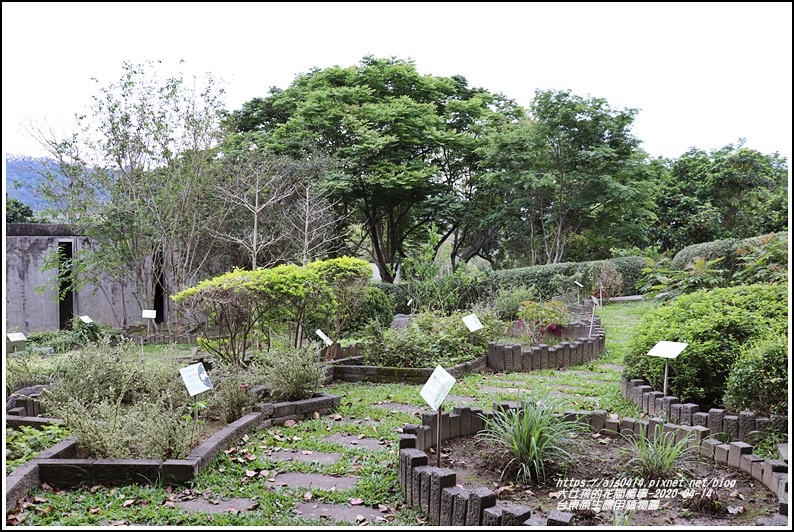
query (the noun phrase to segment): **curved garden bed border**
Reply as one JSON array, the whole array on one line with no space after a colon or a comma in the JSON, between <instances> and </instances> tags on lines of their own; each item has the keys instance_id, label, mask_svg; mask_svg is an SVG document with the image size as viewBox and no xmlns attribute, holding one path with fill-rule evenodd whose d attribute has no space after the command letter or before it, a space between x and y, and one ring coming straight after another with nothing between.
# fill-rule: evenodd
<instances>
[{"instance_id":1,"label":"curved garden bed border","mask_svg":"<svg viewBox=\"0 0 794 532\"><path fill-rule=\"evenodd\" d=\"M437 438L437 412L431 411L422 414L422 425L405 425L399 444L399 480L406 503L426 514L434 525L447 526L555 526L572 524L573 514L556 510L551 512L547 520L532 516L530 508L518 504L496 505L497 497L494 491L483 486L469 490L456 486L456 472L451 469L430 466L426 451L435 445ZM778 513L788 515L788 483L787 464L780 460L767 460L752 454L753 446L742 441L736 441L726 444L709 437L709 429L703 426L666 423L660 418L642 419L610 417L606 411L566 411L562 415L565 420L577 420L590 425L593 432L605 434L641 434L653 434L659 424L664 432L675 432L677 442L691 436L701 455L720 464L742 470L763 484L779 497ZM462 436L472 436L484 428L484 421L498 409L518 409L517 402L494 403L492 412L484 412L478 408L455 406L452 413L442 413L442 440Z\"/></svg>"},{"instance_id":2,"label":"curved garden bed border","mask_svg":"<svg viewBox=\"0 0 794 532\"><path fill-rule=\"evenodd\" d=\"M480 372L487 368L497 372L504 371L526 372L536 370L563 368L582 364L598 358L604 353L606 333L600 326L600 319L596 315L591 337L582 336L572 342L564 341L552 346L543 344L526 349L521 346L505 343L489 342L486 355L474 359L445 369L455 378L474 372ZM420 384L425 383L435 368L405 368L370 366L361 365L364 356L352 356L333 361L332 367L332 380L352 382L398 382ZM585 334L589 331L590 321L570 324L566 326L570 334ZM570 337L564 332L565 337Z\"/></svg>"},{"instance_id":3,"label":"curved garden bed border","mask_svg":"<svg viewBox=\"0 0 794 532\"><path fill-rule=\"evenodd\" d=\"M117 486L142 482L153 483L158 481L168 484L182 484L197 477L217 454L252 428L282 424L289 419L298 420L316 413L327 414L336 409L341 402L341 397L323 393L312 398L298 401L275 403L264 403L256 406L253 412L233 422L207 438L185 458L174 460L132 459L76 459L79 449L78 438L71 437L44 451L6 476L6 512L11 511L24 494L46 482L61 487L75 486L86 482ZM41 425L47 423L63 423L58 419L17 415L6 418L10 426L31 425ZM38 401L29 400L24 407L37 408Z\"/></svg>"}]
</instances>

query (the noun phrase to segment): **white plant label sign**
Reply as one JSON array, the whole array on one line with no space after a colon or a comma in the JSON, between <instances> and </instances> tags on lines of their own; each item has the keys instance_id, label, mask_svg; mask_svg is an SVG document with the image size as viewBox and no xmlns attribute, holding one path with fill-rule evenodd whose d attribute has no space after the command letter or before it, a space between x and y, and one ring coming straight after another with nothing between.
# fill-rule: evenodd
<instances>
[{"instance_id":1,"label":"white plant label sign","mask_svg":"<svg viewBox=\"0 0 794 532\"><path fill-rule=\"evenodd\" d=\"M578 287L582 288L585 286L583 285L577 281L574 281L574 285L575 283Z\"/></svg>"},{"instance_id":2,"label":"white plant label sign","mask_svg":"<svg viewBox=\"0 0 794 532\"><path fill-rule=\"evenodd\" d=\"M463 317L462 319L466 325L470 332L474 332L483 328L483 326L475 314L471 314Z\"/></svg>"},{"instance_id":3,"label":"white plant label sign","mask_svg":"<svg viewBox=\"0 0 794 532\"><path fill-rule=\"evenodd\" d=\"M455 382L455 378L451 375L442 367L438 365L422 389L420 394L430 406L432 410L437 411L444 399L448 394Z\"/></svg>"},{"instance_id":4,"label":"white plant label sign","mask_svg":"<svg viewBox=\"0 0 794 532\"><path fill-rule=\"evenodd\" d=\"M670 359L675 359L688 345L689 343L665 341L659 341L646 355Z\"/></svg>"},{"instance_id":5,"label":"white plant label sign","mask_svg":"<svg viewBox=\"0 0 794 532\"><path fill-rule=\"evenodd\" d=\"M155 319L156 317L156 310L142 310L142 318L146 318Z\"/></svg>"},{"instance_id":6,"label":"white plant label sign","mask_svg":"<svg viewBox=\"0 0 794 532\"><path fill-rule=\"evenodd\" d=\"M600 308L601 305L600 304L599 300L595 296L591 296L593 303L596 308Z\"/></svg>"},{"instance_id":7,"label":"white plant label sign","mask_svg":"<svg viewBox=\"0 0 794 532\"><path fill-rule=\"evenodd\" d=\"M26 341L26 336L22 333L8 333L7 336L7 340L11 342L15 342Z\"/></svg>"},{"instance_id":8,"label":"white plant label sign","mask_svg":"<svg viewBox=\"0 0 794 532\"><path fill-rule=\"evenodd\" d=\"M329 346L333 344L333 342L322 330L318 329L315 332L324 342L327 346Z\"/></svg>"},{"instance_id":9,"label":"white plant label sign","mask_svg":"<svg viewBox=\"0 0 794 532\"><path fill-rule=\"evenodd\" d=\"M212 389L212 384L206 371L202 363L200 362L180 369L180 373L190 396Z\"/></svg>"},{"instance_id":10,"label":"white plant label sign","mask_svg":"<svg viewBox=\"0 0 794 532\"><path fill-rule=\"evenodd\" d=\"M80 316L79 319L85 323L89 324L94 322L93 321L88 315L83 315L85 316Z\"/></svg>"}]
</instances>

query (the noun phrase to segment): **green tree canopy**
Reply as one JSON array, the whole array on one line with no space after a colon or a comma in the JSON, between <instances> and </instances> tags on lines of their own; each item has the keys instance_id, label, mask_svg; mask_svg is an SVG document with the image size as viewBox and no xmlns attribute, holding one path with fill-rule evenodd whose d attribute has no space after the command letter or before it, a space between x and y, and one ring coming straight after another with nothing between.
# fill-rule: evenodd
<instances>
[{"instance_id":1,"label":"green tree canopy","mask_svg":"<svg viewBox=\"0 0 794 532\"><path fill-rule=\"evenodd\" d=\"M662 180L658 198L660 220L652 235L663 250L679 250L693 244L731 238L747 238L766 233L784 231L788 226L788 170L786 160L777 153L766 155L743 146L744 142L740 141L737 147L731 144L710 152L693 148L671 163L669 175Z\"/></svg>"},{"instance_id":2,"label":"green tree canopy","mask_svg":"<svg viewBox=\"0 0 794 532\"><path fill-rule=\"evenodd\" d=\"M478 160L475 150L495 112L514 109L514 105L481 89L470 89L463 77L440 77L419 74L413 62L396 59L378 59L367 55L357 67L317 69L298 76L286 90L271 89L269 97L247 102L241 110L232 114L230 121L236 133L230 141L240 146L250 144L295 156L309 150L316 150L339 158L341 172L328 178L329 193L341 199L340 206L356 213L371 254L384 280L392 281L402 258L406 255L405 246L432 220L446 220L445 230L451 233L460 225L460 202Z\"/></svg>"}]
</instances>

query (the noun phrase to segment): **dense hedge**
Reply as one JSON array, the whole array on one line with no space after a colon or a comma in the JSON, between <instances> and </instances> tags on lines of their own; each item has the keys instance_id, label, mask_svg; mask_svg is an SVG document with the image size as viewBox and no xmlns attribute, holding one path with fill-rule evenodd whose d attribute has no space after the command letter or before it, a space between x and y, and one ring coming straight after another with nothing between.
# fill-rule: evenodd
<instances>
[{"instance_id":1,"label":"dense hedge","mask_svg":"<svg viewBox=\"0 0 794 532\"><path fill-rule=\"evenodd\" d=\"M719 404L722 399L729 374L742 350L742 346L770 332L786 336L788 324L788 283L747 285L698 291L680 296L676 299L647 313L630 341L624 361L624 376L629 379L640 377L660 391L663 387L664 373L664 359L647 356L647 352L661 340L689 343L688 347L674 360L670 362L670 373L668 379L668 394L676 396L683 402L692 402L705 406Z\"/></svg>"},{"instance_id":2,"label":"dense hedge","mask_svg":"<svg viewBox=\"0 0 794 532\"><path fill-rule=\"evenodd\" d=\"M693 262L697 258L703 258L708 261L721 257L725 259L716 265L720 269L724 269L731 273L735 271L740 265L737 250L744 249L752 245L759 245L767 235L763 235L755 237L742 239L727 239L691 245L684 248L675 255L671 263L671 270L683 270L686 264ZM787 242L788 238L788 231L774 234Z\"/></svg>"},{"instance_id":3,"label":"dense hedge","mask_svg":"<svg viewBox=\"0 0 794 532\"><path fill-rule=\"evenodd\" d=\"M549 300L554 296L566 293L576 293L576 286L572 281L577 281L585 286L583 295L587 296L593 289L595 276L604 262L611 262L622 276L622 284L618 293L610 293L611 296L633 295L637 293L639 281L643 278L642 270L647 265L643 257L622 257L601 261L575 262L541 265L515 269L499 270L492 272L483 283L480 293L494 293L501 286L522 286L535 287L540 300Z\"/></svg>"},{"instance_id":4,"label":"dense hedge","mask_svg":"<svg viewBox=\"0 0 794 532\"><path fill-rule=\"evenodd\" d=\"M762 337L743 349L728 378L724 399L726 407L735 411L750 410L759 414L786 414L788 410L788 339L786 335L770 333Z\"/></svg>"}]
</instances>

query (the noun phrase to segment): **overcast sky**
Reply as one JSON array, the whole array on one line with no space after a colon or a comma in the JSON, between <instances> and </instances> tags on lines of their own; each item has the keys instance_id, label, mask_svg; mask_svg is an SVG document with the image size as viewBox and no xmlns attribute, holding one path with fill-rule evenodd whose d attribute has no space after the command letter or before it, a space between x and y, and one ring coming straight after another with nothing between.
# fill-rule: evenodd
<instances>
[{"instance_id":1,"label":"overcast sky","mask_svg":"<svg viewBox=\"0 0 794 532\"><path fill-rule=\"evenodd\" d=\"M419 73L440 76L463 75L471 85L501 93L527 107L536 89L571 89L576 95L605 98L613 108L628 107L639 109L633 130L651 156L678 157L692 147L710 151L745 138L747 146L765 153L779 152L790 160L792 139L792 3L273 3L3 3L3 153L42 155L41 150L23 131L31 123L48 123L59 132L72 131L74 113L87 110L98 87L90 78L97 78L102 86L120 79L123 61L162 60L176 71L178 60L185 59L184 72L191 74L211 73L225 82L227 109L236 109L253 97L265 96L270 86L286 88L296 75L314 67L353 66L366 55L414 60Z\"/></svg>"}]
</instances>

